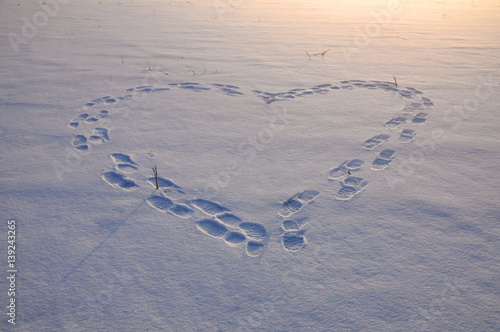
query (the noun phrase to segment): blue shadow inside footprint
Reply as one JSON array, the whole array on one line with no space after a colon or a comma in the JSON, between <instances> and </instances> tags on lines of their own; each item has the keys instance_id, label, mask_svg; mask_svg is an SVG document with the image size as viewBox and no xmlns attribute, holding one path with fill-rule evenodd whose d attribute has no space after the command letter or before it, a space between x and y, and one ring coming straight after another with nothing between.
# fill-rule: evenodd
<instances>
[{"instance_id":1,"label":"blue shadow inside footprint","mask_svg":"<svg viewBox=\"0 0 500 332\"><path fill-rule=\"evenodd\" d=\"M239 225L239 228L244 231L247 236L252 238L256 240L262 240L266 239L267 235L267 232L265 228L261 224L248 222L244 222Z\"/></svg>"},{"instance_id":2,"label":"blue shadow inside footprint","mask_svg":"<svg viewBox=\"0 0 500 332\"><path fill-rule=\"evenodd\" d=\"M114 153L110 155L110 156L116 164L117 163L125 163L137 165L131 158L129 155L121 153Z\"/></svg>"},{"instance_id":3,"label":"blue shadow inside footprint","mask_svg":"<svg viewBox=\"0 0 500 332\"><path fill-rule=\"evenodd\" d=\"M247 250L246 248L247 254L248 256L255 257L260 256L264 251L265 247L263 243L254 241L249 241L247 244Z\"/></svg>"},{"instance_id":4,"label":"blue shadow inside footprint","mask_svg":"<svg viewBox=\"0 0 500 332\"><path fill-rule=\"evenodd\" d=\"M225 237L225 241L229 243L234 245L239 244L245 241L246 239L245 235L241 233L237 232L229 232Z\"/></svg>"},{"instance_id":5,"label":"blue shadow inside footprint","mask_svg":"<svg viewBox=\"0 0 500 332\"><path fill-rule=\"evenodd\" d=\"M239 217L231 213L226 212L218 215L217 214L217 218L225 224L233 227L237 227L242 221L243 220Z\"/></svg>"},{"instance_id":6,"label":"blue shadow inside footprint","mask_svg":"<svg viewBox=\"0 0 500 332\"><path fill-rule=\"evenodd\" d=\"M128 179L123 175L113 171L110 171L103 174L102 177L107 183L113 186L119 187L123 189L130 189L138 186L133 180L129 179Z\"/></svg>"},{"instance_id":7,"label":"blue shadow inside footprint","mask_svg":"<svg viewBox=\"0 0 500 332\"><path fill-rule=\"evenodd\" d=\"M207 214L213 215L217 215L231 210L227 209L229 208L224 207L218 203L203 199L195 199L189 202L194 206Z\"/></svg>"},{"instance_id":8,"label":"blue shadow inside footprint","mask_svg":"<svg viewBox=\"0 0 500 332\"><path fill-rule=\"evenodd\" d=\"M288 232L282 235L282 244L285 249L289 251L297 251L301 249L303 247L304 243L304 237L302 236L302 232Z\"/></svg>"},{"instance_id":9,"label":"blue shadow inside footprint","mask_svg":"<svg viewBox=\"0 0 500 332\"><path fill-rule=\"evenodd\" d=\"M190 215L194 213L194 211L185 205L181 204L176 204L170 208L170 212L175 215L182 218L186 218L190 216Z\"/></svg>"},{"instance_id":10,"label":"blue shadow inside footprint","mask_svg":"<svg viewBox=\"0 0 500 332\"><path fill-rule=\"evenodd\" d=\"M174 204L173 201L165 197L157 195L152 195L154 196L150 196L147 200L148 204L157 209L161 211L166 211L171 208Z\"/></svg>"},{"instance_id":11,"label":"blue shadow inside footprint","mask_svg":"<svg viewBox=\"0 0 500 332\"><path fill-rule=\"evenodd\" d=\"M228 230L226 226L225 226L221 223L215 220L211 219L203 219L196 222L198 228L203 232L211 236L216 237L222 237Z\"/></svg>"}]
</instances>

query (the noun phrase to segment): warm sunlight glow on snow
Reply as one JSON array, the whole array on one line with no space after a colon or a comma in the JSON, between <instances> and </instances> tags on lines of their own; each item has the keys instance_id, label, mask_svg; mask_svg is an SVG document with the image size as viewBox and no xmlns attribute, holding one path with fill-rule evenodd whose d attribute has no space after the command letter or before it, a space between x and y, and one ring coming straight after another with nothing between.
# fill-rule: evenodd
<instances>
[{"instance_id":1,"label":"warm sunlight glow on snow","mask_svg":"<svg viewBox=\"0 0 500 332\"><path fill-rule=\"evenodd\" d=\"M164 331L498 331L500 296L498 277L500 273L500 170L498 166L500 139L500 0L0 0L0 239L3 267L0 331Z\"/></svg>"}]
</instances>

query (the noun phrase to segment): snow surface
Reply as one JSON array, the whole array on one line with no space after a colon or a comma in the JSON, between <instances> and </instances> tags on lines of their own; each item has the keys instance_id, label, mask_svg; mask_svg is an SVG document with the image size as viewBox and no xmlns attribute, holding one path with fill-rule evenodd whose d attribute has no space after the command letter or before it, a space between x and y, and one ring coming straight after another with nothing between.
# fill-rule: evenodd
<instances>
[{"instance_id":1,"label":"snow surface","mask_svg":"<svg viewBox=\"0 0 500 332\"><path fill-rule=\"evenodd\" d=\"M500 4L496 1L389 1L295 0L49 1L45 2L0 0L0 76L1 215L5 240L8 218L17 220L18 277L16 330L23 331L494 331L500 330L499 207ZM6 312L8 283L1 277L0 299ZM3 313L1 330L14 329ZM152 169L158 167L158 191Z\"/></svg>"}]
</instances>

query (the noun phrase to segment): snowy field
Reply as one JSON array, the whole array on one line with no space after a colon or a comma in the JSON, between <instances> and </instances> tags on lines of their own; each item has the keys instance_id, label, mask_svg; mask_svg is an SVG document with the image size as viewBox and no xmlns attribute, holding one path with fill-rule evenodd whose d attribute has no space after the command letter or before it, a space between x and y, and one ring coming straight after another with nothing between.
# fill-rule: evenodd
<instances>
[{"instance_id":1,"label":"snowy field","mask_svg":"<svg viewBox=\"0 0 500 332\"><path fill-rule=\"evenodd\" d=\"M0 0L0 198L2 273L0 284L1 331L500 331L500 56L500 3L495 0L400 1L326 0L146 0L22 1ZM15 249L8 253L8 227L8 220L15 220ZM158 167L158 189L152 169Z\"/></svg>"}]
</instances>

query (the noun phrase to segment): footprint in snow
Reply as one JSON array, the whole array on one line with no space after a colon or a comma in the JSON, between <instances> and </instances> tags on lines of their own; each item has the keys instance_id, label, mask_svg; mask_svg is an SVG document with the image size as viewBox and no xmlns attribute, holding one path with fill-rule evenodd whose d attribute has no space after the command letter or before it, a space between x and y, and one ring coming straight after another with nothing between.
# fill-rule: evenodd
<instances>
[{"instance_id":1,"label":"footprint in snow","mask_svg":"<svg viewBox=\"0 0 500 332\"><path fill-rule=\"evenodd\" d=\"M404 129L400 134L400 136L399 141L402 143L408 143L413 140L416 135L415 131L411 129Z\"/></svg>"},{"instance_id":2,"label":"footprint in snow","mask_svg":"<svg viewBox=\"0 0 500 332\"><path fill-rule=\"evenodd\" d=\"M220 92L224 94L232 96L243 95L243 93L239 91L239 87L232 85L217 84L213 84L218 90Z\"/></svg>"},{"instance_id":3,"label":"footprint in snow","mask_svg":"<svg viewBox=\"0 0 500 332\"><path fill-rule=\"evenodd\" d=\"M423 124L426 120L428 116L428 114L424 112L419 112L419 113L415 115L416 116L412 119L412 123L415 124Z\"/></svg>"},{"instance_id":4,"label":"footprint in snow","mask_svg":"<svg viewBox=\"0 0 500 332\"><path fill-rule=\"evenodd\" d=\"M281 217L288 217L294 214L304 207L307 204L313 200L319 193L319 191L313 190L306 190L296 194L291 197L282 203L281 207L278 213Z\"/></svg>"},{"instance_id":5,"label":"footprint in snow","mask_svg":"<svg viewBox=\"0 0 500 332\"><path fill-rule=\"evenodd\" d=\"M287 219L289 218L314 200L318 196L320 192L315 190L306 190L296 194L291 197L282 203L278 213L279 216L283 218L282 228L285 232L281 237L281 242L285 250L293 252L300 250L305 243L304 231L299 230L303 225L303 224L293 220Z\"/></svg>"},{"instance_id":6,"label":"footprint in snow","mask_svg":"<svg viewBox=\"0 0 500 332\"><path fill-rule=\"evenodd\" d=\"M110 141L107 128L101 126L97 126L92 129L85 134L79 133L74 135L71 144L79 151L86 151L90 148L89 144L101 144ZM98 122L108 117L109 111L105 110L101 110L98 114L92 115L85 113L81 114L69 122L68 126L72 128L79 128L80 124L87 125L98 125Z\"/></svg>"},{"instance_id":7,"label":"footprint in snow","mask_svg":"<svg viewBox=\"0 0 500 332\"><path fill-rule=\"evenodd\" d=\"M390 135L382 134L378 134L380 135L373 136L372 138L365 140L362 144L363 147L368 150L372 150L373 149L384 142L390 138Z\"/></svg>"},{"instance_id":8,"label":"footprint in snow","mask_svg":"<svg viewBox=\"0 0 500 332\"><path fill-rule=\"evenodd\" d=\"M351 172L355 172L359 171L364 164L365 163L363 160L359 159L354 159L352 160L347 160L340 165L334 168L329 171L329 175L330 179L337 180L347 176L351 174Z\"/></svg>"},{"instance_id":9,"label":"footprint in snow","mask_svg":"<svg viewBox=\"0 0 500 332\"><path fill-rule=\"evenodd\" d=\"M199 198L189 198L183 189L168 178L157 178L160 190L146 199L147 203L157 210L182 218L188 218L201 214L205 216L196 222L197 228L203 233L215 238L221 238L227 245L236 246L246 242L246 253L250 256L259 256L265 250L268 234L264 226L258 223L246 222L219 203ZM140 86L126 90L126 94L120 97L105 96L93 100L83 105L87 112L79 114L69 122L68 126L79 131L72 136L71 144L78 151L88 151L91 145L98 145L110 141L109 131L104 120L110 116L110 111L103 109L97 112L91 112L100 105L113 105L134 98L136 94L156 93L179 89L197 92L212 91L232 96L239 96L244 94L237 86L226 84L213 84L209 87L196 82L171 83L166 87L157 87L150 85ZM253 91L261 100L267 103L286 101L330 93L336 91L359 89L377 89L394 94L405 100L406 104L399 115L394 116L382 125L389 130L396 128L408 123L412 125L420 125L426 122L428 115L427 110L435 105L430 99L422 96L422 92L411 87L400 87L392 82L355 80L345 80L336 84L330 83L320 84L310 88L296 88L283 92L266 92L258 90ZM306 206L320 193L315 190L306 190L294 195L282 203L278 213L283 218L281 242L286 250L292 252L299 251L306 243L302 224L289 218ZM342 201L349 200L364 190L368 182L361 177L353 175L361 170L365 162L360 159L347 160L328 171L328 176L331 181L339 181L340 187L334 198ZM139 165L133 161L130 155L115 153L110 156L114 164L113 169L102 174L103 180L112 186L126 190L131 190L139 186L130 176L139 171ZM371 163L371 171L383 171L394 160L395 149L383 149ZM373 150L390 139L391 135L381 133L363 141L361 146L366 150ZM409 143L417 134L414 129L405 128L399 133L398 143ZM151 176L147 181L156 188L156 180ZM91 126L89 130L83 130Z\"/></svg>"},{"instance_id":10,"label":"footprint in snow","mask_svg":"<svg viewBox=\"0 0 500 332\"><path fill-rule=\"evenodd\" d=\"M197 228L204 233L212 237L217 238L223 239L225 243L231 246L235 246L240 244L247 240L247 239L243 233L229 230L224 224L216 220L212 219L204 219L196 221Z\"/></svg>"},{"instance_id":11,"label":"footprint in snow","mask_svg":"<svg viewBox=\"0 0 500 332\"><path fill-rule=\"evenodd\" d=\"M297 220L284 219L281 227L284 232L281 237L281 243L284 249L291 252L295 252L300 250L305 246L306 240L304 235L306 231L301 229L304 223Z\"/></svg>"},{"instance_id":12,"label":"footprint in snow","mask_svg":"<svg viewBox=\"0 0 500 332\"><path fill-rule=\"evenodd\" d=\"M125 176L124 175L114 171L108 171L103 174L102 177L107 183L115 187L118 187L125 190L129 190L134 188L138 186L136 184L133 180L129 179Z\"/></svg>"},{"instance_id":13,"label":"footprint in snow","mask_svg":"<svg viewBox=\"0 0 500 332\"><path fill-rule=\"evenodd\" d=\"M329 171L329 176L330 180L339 180L340 184L340 188L335 196L336 200L341 200L343 201L352 199L356 195L360 193L367 185L369 181L366 181L362 178L358 176L353 176L352 174L360 171L365 163L362 159L354 159L352 160L348 160L344 162L340 165L334 168Z\"/></svg>"},{"instance_id":14,"label":"footprint in snow","mask_svg":"<svg viewBox=\"0 0 500 332\"><path fill-rule=\"evenodd\" d=\"M216 202L204 199L194 199L189 201L190 205L210 218L205 218L196 222L198 228L204 233L214 237L223 239L225 243L231 246L236 246L246 241L246 254L253 257L259 256L264 252L268 235L265 227L259 223L249 222L245 222L239 217L231 213L229 209Z\"/></svg>"},{"instance_id":15,"label":"footprint in snow","mask_svg":"<svg viewBox=\"0 0 500 332\"><path fill-rule=\"evenodd\" d=\"M402 124L406 122L407 120L407 118L402 116L398 116L398 117L393 118L385 123L385 126L389 128L393 128L397 127Z\"/></svg>"},{"instance_id":16,"label":"footprint in snow","mask_svg":"<svg viewBox=\"0 0 500 332\"><path fill-rule=\"evenodd\" d=\"M107 183L111 185L125 190L129 190L134 188L139 187L136 182L126 176L125 174L133 173L138 170L136 163L132 161L131 156L119 153L114 153L109 156L115 164L113 170L103 173L102 177Z\"/></svg>"},{"instance_id":17,"label":"footprint in snow","mask_svg":"<svg viewBox=\"0 0 500 332\"><path fill-rule=\"evenodd\" d=\"M337 193L335 197L338 200L351 200L354 196L358 194L367 186L368 182L359 177L349 176L340 182L341 186Z\"/></svg>"},{"instance_id":18,"label":"footprint in snow","mask_svg":"<svg viewBox=\"0 0 500 332\"><path fill-rule=\"evenodd\" d=\"M378 156L375 160L373 160L371 168L372 170L379 171L384 169L391 163L394 158L395 150L390 149L386 149L382 151L381 151Z\"/></svg>"},{"instance_id":19,"label":"footprint in snow","mask_svg":"<svg viewBox=\"0 0 500 332\"><path fill-rule=\"evenodd\" d=\"M206 216L195 222L196 226L201 232L214 238L220 238L228 245L234 247L246 243L246 254L253 257L259 256L265 249L268 234L264 226L258 223L246 222L234 214L227 208L216 202L198 198L188 199L187 195L182 188L171 180L163 177L157 177L159 189L145 199L149 206L159 211L173 215L180 218L186 219L201 213ZM134 181L126 176L135 173L139 170L139 165L133 161L132 156L122 153L114 153L109 156L114 164L113 169L102 174L103 180L114 187L129 190L140 186ZM156 188L156 180L153 176L146 179L152 188Z\"/></svg>"}]
</instances>

